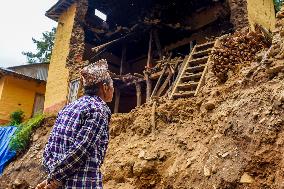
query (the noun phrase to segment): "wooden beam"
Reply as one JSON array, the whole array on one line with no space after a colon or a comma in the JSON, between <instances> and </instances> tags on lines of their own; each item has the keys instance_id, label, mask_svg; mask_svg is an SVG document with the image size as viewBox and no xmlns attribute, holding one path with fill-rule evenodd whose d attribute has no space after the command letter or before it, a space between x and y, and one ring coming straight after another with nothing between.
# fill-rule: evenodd
<instances>
[{"instance_id":1,"label":"wooden beam","mask_svg":"<svg viewBox=\"0 0 284 189\"><path fill-rule=\"evenodd\" d=\"M117 86L115 89L115 100L114 113L118 113L119 109L120 97L120 90Z\"/></svg>"},{"instance_id":2,"label":"wooden beam","mask_svg":"<svg viewBox=\"0 0 284 189\"><path fill-rule=\"evenodd\" d=\"M152 84L152 82L149 75L151 75L147 72L145 73L146 85L146 101L149 101L151 96Z\"/></svg>"},{"instance_id":3,"label":"wooden beam","mask_svg":"<svg viewBox=\"0 0 284 189\"><path fill-rule=\"evenodd\" d=\"M150 79L154 80L159 78L161 75L163 71L162 69L161 71L154 73L150 75ZM166 70L165 74L167 75L171 72L169 70Z\"/></svg>"},{"instance_id":4,"label":"wooden beam","mask_svg":"<svg viewBox=\"0 0 284 189\"><path fill-rule=\"evenodd\" d=\"M122 68L125 66L126 56L126 46L124 43L122 50L121 62L120 69L120 75L122 75L125 70Z\"/></svg>"},{"instance_id":5,"label":"wooden beam","mask_svg":"<svg viewBox=\"0 0 284 189\"><path fill-rule=\"evenodd\" d=\"M163 54L162 53L162 49L159 36L158 34L158 30L156 28L154 31L154 39L158 52L160 59L162 59Z\"/></svg>"},{"instance_id":6,"label":"wooden beam","mask_svg":"<svg viewBox=\"0 0 284 189\"><path fill-rule=\"evenodd\" d=\"M136 83L135 86L136 84L136 91L137 103L137 107L140 106L141 106L142 102L141 86L141 84L140 83Z\"/></svg>"},{"instance_id":7,"label":"wooden beam","mask_svg":"<svg viewBox=\"0 0 284 189\"><path fill-rule=\"evenodd\" d=\"M168 83L173 75L175 73L171 72L170 72L167 77L166 79L158 91L156 96L159 97L160 97L163 92L168 84Z\"/></svg>"},{"instance_id":8,"label":"wooden beam","mask_svg":"<svg viewBox=\"0 0 284 189\"><path fill-rule=\"evenodd\" d=\"M151 117L151 121L152 131L154 134L156 127L156 110L157 102L155 101L152 106Z\"/></svg>"},{"instance_id":9,"label":"wooden beam","mask_svg":"<svg viewBox=\"0 0 284 189\"><path fill-rule=\"evenodd\" d=\"M151 97L155 96L156 93L159 87L163 77L168 67L169 66L165 65L162 71L162 73L159 78L155 87L152 93Z\"/></svg>"},{"instance_id":10,"label":"wooden beam","mask_svg":"<svg viewBox=\"0 0 284 189\"><path fill-rule=\"evenodd\" d=\"M152 66L152 48L153 34L153 30L151 30L149 36L150 34L149 41L149 45L147 59L147 68L151 68Z\"/></svg>"}]
</instances>

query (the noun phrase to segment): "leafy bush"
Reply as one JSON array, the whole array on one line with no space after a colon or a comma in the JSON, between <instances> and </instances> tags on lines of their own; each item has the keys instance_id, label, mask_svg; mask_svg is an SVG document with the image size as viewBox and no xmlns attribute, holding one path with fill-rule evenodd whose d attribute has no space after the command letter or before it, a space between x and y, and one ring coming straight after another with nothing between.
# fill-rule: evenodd
<instances>
[{"instance_id":1,"label":"leafy bush","mask_svg":"<svg viewBox=\"0 0 284 189\"><path fill-rule=\"evenodd\" d=\"M32 118L25 122L19 125L17 130L11 140L9 146L11 147L9 148L18 152L25 150L28 145L30 141L30 138L34 130L39 127L44 118L44 115L38 115L33 118Z\"/></svg>"},{"instance_id":2,"label":"leafy bush","mask_svg":"<svg viewBox=\"0 0 284 189\"><path fill-rule=\"evenodd\" d=\"M16 126L22 123L24 116L24 112L22 110L18 110L13 112L12 112L10 116L10 121L9 125L13 125Z\"/></svg>"}]
</instances>

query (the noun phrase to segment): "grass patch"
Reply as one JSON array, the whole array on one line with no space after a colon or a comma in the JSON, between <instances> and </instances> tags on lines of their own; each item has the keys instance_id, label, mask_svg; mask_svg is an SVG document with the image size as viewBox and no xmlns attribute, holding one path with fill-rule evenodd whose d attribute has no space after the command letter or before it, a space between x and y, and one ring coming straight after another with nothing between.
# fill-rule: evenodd
<instances>
[{"instance_id":1,"label":"grass patch","mask_svg":"<svg viewBox=\"0 0 284 189\"><path fill-rule=\"evenodd\" d=\"M9 124L10 125L16 126L22 123L24 118L24 112L22 110L19 110L12 112L10 116L10 120L11 120Z\"/></svg>"},{"instance_id":2,"label":"grass patch","mask_svg":"<svg viewBox=\"0 0 284 189\"><path fill-rule=\"evenodd\" d=\"M30 138L34 130L39 127L44 118L44 115L38 115L17 126L18 128L11 140L9 145L10 147L10 149L17 151L15 152L20 152L26 149L29 144L30 140Z\"/></svg>"}]
</instances>

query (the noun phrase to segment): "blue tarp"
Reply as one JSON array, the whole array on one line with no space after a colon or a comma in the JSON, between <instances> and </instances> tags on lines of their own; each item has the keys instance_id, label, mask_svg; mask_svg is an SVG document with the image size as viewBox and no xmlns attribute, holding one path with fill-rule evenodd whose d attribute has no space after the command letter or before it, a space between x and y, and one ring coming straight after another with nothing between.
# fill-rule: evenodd
<instances>
[{"instance_id":1,"label":"blue tarp","mask_svg":"<svg viewBox=\"0 0 284 189\"><path fill-rule=\"evenodd\" d=\"M5 164L16 155L16 152L9 149L9 143L11 139L11 138L15 132L17 128L18 127L11 126L7 126L9 127L0 127L0 175L2 175Z\"/></svg>"}]
</instances>

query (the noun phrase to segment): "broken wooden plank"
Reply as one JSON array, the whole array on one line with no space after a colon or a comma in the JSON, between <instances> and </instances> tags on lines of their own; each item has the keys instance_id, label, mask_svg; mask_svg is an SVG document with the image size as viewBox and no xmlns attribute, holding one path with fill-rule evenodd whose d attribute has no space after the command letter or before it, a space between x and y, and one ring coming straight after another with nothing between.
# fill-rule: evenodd
<instances>
[{"instance_id":1,"label":"broken wooden plank","mask_svg":"<svg viewBox=\"0 0 284 189\"><path fill-rule=\"evenodd\" d=\"M114 113L118 113L119 109L120 97L120 90L117 86L115 89L115 100Z\"/></svg>"},{"instance_id":2,"label":"broken wooden plank","mask_svg":"<svg viewBox=\"0 0 284 189\"><path fill-rule=\"evenodd\" d=\"M154 132L156 128L156 105L157 105L156 101L154 101L152 106L151 117L151 121L152 131L154 134Z\"/></svg>"},{"instance_id":3,"label":"broken wooden plank","mask_svg":"<svg viewBox=\"0 0 284 189\"><path fill-rule=\"evenodd\" d=\"M159 36L158 34L158 30L156 28L154 31L154 39L158 52L160 58L161 60L163 56L162 52L162 49Z\"/></svg>"},{"instance_id":4,"label":"broken wooden plank","mask_svg":"<svg viewBox=\"0 0 284 189\"><path fill-rule=\"evenodd\" d=\"M168 67L169 66L165 65L159 78L153 91L151 97L155 96L156 93L159 87L163 77Z\"/></svg>"},{"instance_id":5,"label":"broken wooden plank","mask_svg":"<svg viewBox=\"0 0 284 189\"><path fill-rule=\"evenodd\" d=\"M170 72L167 77L166 79L158 91L156 96L159 97L160 97L163 92L167 86L170 80L174 73L175 72Z\"/></svg>"},{"instance_id":6,"label":"broken wooden plank","mask_svg":"<svg viewBox=\"0 0 284 189\"><path fill-rule=\"evenodd\" d=\"M122 75L124 71L123 67L125 66L126 54L126 46L124 43L122 50L121 60L120 71L120 75Z\"/></svg>"},{"instance_id":7,"label":"broken wooden plank","mask_svg":"<svg viewBox=\"0 0 284 189\"><path fill-rule=\"evenodd\" d=\"M152 82L149 75L149 72L147 72L145 73L146 85L146 101L149 101L151 96L152 86Z\"/></svg>"},{"instance_id":8,"label":"broken wooden plank","mask_svg":"<svg viewBox=\"0 0 284 189\"><path fill-rule=\"evenodd\" d=\"M139 83L134 84L136 85L136 91L137 103L137 107L140 106L141 106L142 102L142 97L141 88L141 84Z\"/></svg>"},{"instance_id":9,"label":"broken wooden plank","mask_svg":"<svg viewBox=\"0 0 284 189\"><path fill-rule=\"evenodd\" d=\"M152 66L152 46L153 36L153 32L151 29L149 36L150 34L149 41L149 45L147 59L147 68L151 68Z\"/></svg>"}]
</instances>

